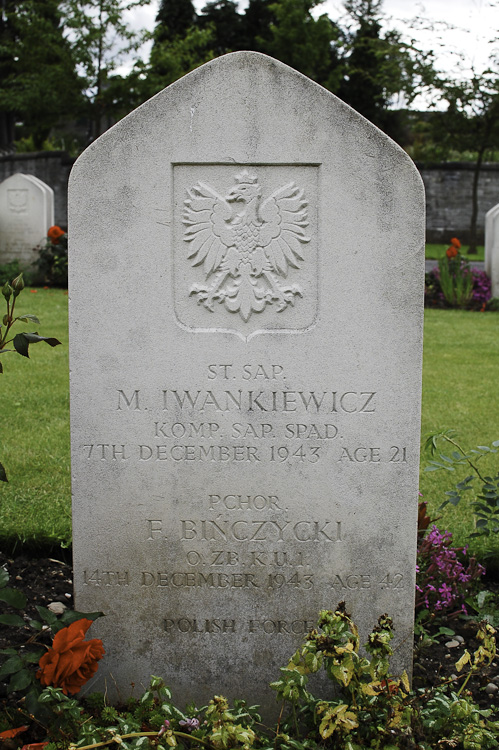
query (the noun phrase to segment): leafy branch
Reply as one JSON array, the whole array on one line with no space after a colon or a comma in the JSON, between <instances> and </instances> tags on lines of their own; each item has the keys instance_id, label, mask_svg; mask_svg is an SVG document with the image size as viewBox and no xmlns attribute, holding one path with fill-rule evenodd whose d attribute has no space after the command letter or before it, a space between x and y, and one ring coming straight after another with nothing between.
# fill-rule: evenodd
<instances>
[{"instance_id":1,"label":"leafy branch","mask_svg":"<svg viewBox=\"0 0 499 750\"><path fill-rule=\"evenodd\" d=\"M492 442L491 446L480 445L467 451L456 441L456 431L448 429L443 431L430 434L425 441L424 449L429 452L431 456L437 456L438 460L431 460L424 471L435 471L443 469L449 471L455 471L457 466L468 466L474 473L455 484L455 488L445 493L448 497L439 507L439 511L449 503L454 506L458 505L462 498L464 492L474 491L473 482L478 477L482 484L482 489L476 500L471 503L476 519L476 531L468 536L473 537L490 535L491 531L495 533L499 533L499 471L495 477L482 474L477 464L483 457L498 453L499 440ZM449 455L442 453L437 453L440 442L444 441L456 448Z\"/></svg>"}]
</instances>

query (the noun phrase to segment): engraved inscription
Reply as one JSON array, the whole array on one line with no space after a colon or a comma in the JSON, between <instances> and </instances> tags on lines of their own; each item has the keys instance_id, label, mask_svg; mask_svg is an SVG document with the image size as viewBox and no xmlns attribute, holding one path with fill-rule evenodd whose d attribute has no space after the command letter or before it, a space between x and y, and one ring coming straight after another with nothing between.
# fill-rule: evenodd
<instances>
[{"instance_id":1,"label":"engraved inscription","mask_svg":"<svg viewBox=\"0 0 499 750\"><path fill-rule=\"evenodd\" d=\"M267 306L274 306L279 313L294 305L296 297L303 297L302 288L296 284L283 284L280 278L286 278L290 268L299 269L304 257L304 249L310 239L305 232L308 222L307 202L303 191L292 181L277 189L264 200L257 173L244 170L234 176L234 184L224 197L208 184L200 181L188 190L183 212L184 236L192 266L202 266L208 283L192 285L190 292L200 304L213 313L215 301L223 305L230 313L238 313L245 324L253 313L262 312ZM214 274L210 284L207 280Z\"/></svg>"}]
</instances>

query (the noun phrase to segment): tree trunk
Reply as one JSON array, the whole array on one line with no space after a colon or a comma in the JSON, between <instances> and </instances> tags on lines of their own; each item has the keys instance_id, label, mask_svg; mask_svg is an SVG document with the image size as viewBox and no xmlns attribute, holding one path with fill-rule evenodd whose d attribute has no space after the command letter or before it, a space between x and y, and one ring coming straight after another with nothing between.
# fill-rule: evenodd
<instances>
[{"instance_id":1,"label":"tree trunk","mask_svg":"<svg viewBox=\"0 0 499 750\"><path fill-rule=\"evenodd\" d=\"M472 209L470 225L470 232L468 254L471 255L477 254L477 230L478 208L478 186L479 178L483 162L485 152L488 146L492 125L492 121L489 117L485 123L484 133L478 150L478 154L474 170L472 190Z\"/></svg>"}]
</instances>

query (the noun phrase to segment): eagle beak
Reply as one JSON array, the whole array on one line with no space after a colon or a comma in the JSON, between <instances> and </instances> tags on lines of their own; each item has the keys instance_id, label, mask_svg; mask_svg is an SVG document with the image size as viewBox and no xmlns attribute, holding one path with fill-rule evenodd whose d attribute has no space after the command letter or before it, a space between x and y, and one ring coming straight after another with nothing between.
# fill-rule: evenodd
<instances>
[{"instance_id":1,"label":"eagle beak","mask_svg":"<svg viewBox=\"0 0 499 750\"><path fill-rule=\"evenodd\" d=\"M238 187L234 187L230 189L226 196L226 200L229 201L235 201L240 200L242 196L241 195L238 191Z\"/></svg>"}]
</instances>

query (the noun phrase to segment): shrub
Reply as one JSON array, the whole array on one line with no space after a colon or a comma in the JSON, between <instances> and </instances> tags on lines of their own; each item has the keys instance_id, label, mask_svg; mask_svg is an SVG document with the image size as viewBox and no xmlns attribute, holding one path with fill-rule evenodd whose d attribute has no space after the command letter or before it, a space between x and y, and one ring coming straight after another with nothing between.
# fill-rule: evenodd
<instances>
[{"instance_id":1,"label":"shrub","mask_svg":"<svg viewBox=\"0 0 499 750\"><path fill-rule=\"evenodd\" d=\"M63 288L67 288L68 284L68 235L58 226L49 227L45 243L39 249L39 257L36 264L40 270L45 285Z\"/></svg>"},{"instance_id":2,"label":"shrub","mask_svg":"<svg viewBox=\"0 0 499 750\"><path fill-rule=\"evenodd\" d=\"M2 286L7 283L12 279L20 274L21 270L18 260L14 260L4 264L0 264L0 285Z\"/></svg>"}]
</instances>

